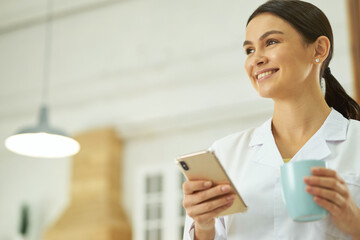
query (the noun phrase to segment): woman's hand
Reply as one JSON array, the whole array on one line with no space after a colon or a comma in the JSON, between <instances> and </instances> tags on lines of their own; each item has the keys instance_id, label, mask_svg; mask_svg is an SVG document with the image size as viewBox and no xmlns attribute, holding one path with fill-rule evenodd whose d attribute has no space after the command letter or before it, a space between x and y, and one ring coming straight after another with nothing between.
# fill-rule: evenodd
<instances>
[{"instance_id":1,"label":"woman's hand","mask_svg":"<svg viewBox=\"0 0 360 240\"><path fill-rule=\"evenodd\" d=\"M328 211L334 224L343 232L350 235L355 239L360 239L360 209L353 200L351 196L348 188L345 182L334 170L318 167L312 167L311 172L315 176L305 177L304 182L307 184L306 191L314 196L314 201L319 205Z\"/></svg>"},{"instance_id":2,"label":"woman's hand","mask_svg":"<svg viewBox=\"0 0 360 240\"><path fill-rule=\"evenodd\" d=\"M213 239L215 232L214 226L215 222L215 217L221 212L230 207L233 203L234 199L234 195L230 191L230 185L226 184L214 186L211 181L188 181L183 184L183 188L184 196L183 205L188 215L195 220L195 233L196 239L209 238Z\"/></svg>"}]
</instances>

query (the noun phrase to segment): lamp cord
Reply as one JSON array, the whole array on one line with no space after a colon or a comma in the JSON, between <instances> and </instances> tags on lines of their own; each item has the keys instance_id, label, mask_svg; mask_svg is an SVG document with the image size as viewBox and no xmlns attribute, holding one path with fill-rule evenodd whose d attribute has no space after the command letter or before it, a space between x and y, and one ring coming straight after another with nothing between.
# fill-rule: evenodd
<instances>
[{"instance_id":1,"label":"lamp cord","mask_svg":"<svg viewBox=\"0 0 360 240\"><path fill-rule=\"evenodd\" d=\"M48 0L47 3L46 17L45 26L45 46L44 51L43 82L43 86L42 97L41 101L43 106L46 106L48 101L49 84L50 78L51 58L51 52L52 32L52 1Z\"/></svg>"}]
</instances>

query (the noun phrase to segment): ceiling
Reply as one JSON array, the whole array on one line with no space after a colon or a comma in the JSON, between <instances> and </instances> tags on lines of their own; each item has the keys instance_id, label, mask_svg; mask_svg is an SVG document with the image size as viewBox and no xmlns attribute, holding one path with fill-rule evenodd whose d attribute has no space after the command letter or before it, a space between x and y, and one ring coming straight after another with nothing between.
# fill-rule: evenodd
<instances>
[{"instance_id":1,"label":"ceiling","mask_svg":"<svg viewBox=\"0 0 360 240\"><path fill-rule=\"evenodd\" d=\"M45 19L49 2L51 5L51 12L55 19L68 16L74 14L79 14L79 13L107 6L128 0L53 0L49 1L45 0L2 0L0 3L0 34L26 27L43 22Z\"/></svg>"},{"instance_id":2,"label":"ceiling","mask_svg":"<svg viewBox=\"0 0 360 240\"><path fill-rule=\"evenodd\" d=\"M245 75L241 70L241 57L243 53L239 41L239 32L234 32L240 17L235 11L234 1L224 2L222 11L218 11L217 4L208 2L203 14L210 19L200 19L198 10L204 8L204 2L188 3L169 16L169 10L173 9L174 2L167 1L103 0L53 0L53 36L50 71L49 102L51 106L50 119L58 126L63 126L72 134L91 127L113 125L126 137L142 136L156 132L168 131L175 128L185 128L206 122L211 123L222 120L261 112L271 109L271 102L259 100L249 83L239 81L239 77ZM0 59L0 64L7 69L0 74L0 137L4 138L24 125L35 123L41 98L43 62L45 18L47 2L43 0L2 0L0 4L0 52L4 55ZM223 16L223 11L233 12L227 18ZM226 22L227 28L222 26L219 16ZM130 12L139 9L139 16ZM164 16L169 19L169 24L163 21ZM197 37L187 39L183 35ZM193 5L193 9L186 8L189 4ZM183 19L184 14L188 14L188 19ZM203 32L198 33L199 27Z\"/></svg>"},{"instance_id":3,"label":"ceiling","mask_svg":"<svg viewBox=\"0 0 360 240\"><path fill-rule=\"evenodd\" d=\"M199 1L185 0L181 2L168 0L149 1L131 0L53 0L53 15L54 20L52 50L51 79L49 95L49 102L51 106L50 118L56 126L63 126L72 134L95 126L113 125L126 137L145 136L149 134L197 125L209 124L226 119L238 119L265 112L270 114L273 102L259 98L249 83L242 67L244 58L241 42L244 37L244 29L238 26L262 0L253 0L245 10L242 1L228 0L220 3L216 0ZM0 139L4 138L24 125L34 123L41 100L44 43L44 25L47 2L43 0L0 0L0 66L4 67L0 74ZM332 21L337 39L334 63L334 73L338 67L343 73L343 83L346 89L351 89L351 74L347 34L347 28L344 28L345 16L337 17L337 12L345 12L344 4L322 0L316 0Z\"/></svg>"}]
</instances>

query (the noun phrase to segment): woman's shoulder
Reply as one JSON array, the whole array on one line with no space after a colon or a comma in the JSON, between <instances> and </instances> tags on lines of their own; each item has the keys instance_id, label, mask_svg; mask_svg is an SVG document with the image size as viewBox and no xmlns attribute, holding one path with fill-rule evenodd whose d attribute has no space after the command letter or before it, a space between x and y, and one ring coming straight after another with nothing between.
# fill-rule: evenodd
<instances>
[{"instance_id":1,"label":"woman's shoulder","mask_svg":"<svg viewBox=\"0 0 360 240\"><path fill-rule=\"evenodd\" d=\"M243 141L247 139L251 139L251 138L253 134L256 129L255 127L253 128L251 128L240 131L233 133L232 133L217 140L216 142L220 143L223 142L225 143L230 142L236 142Z\"/></svg>"},{"instance_id":2,"label":"woman's shoulder","mask_svg":"<svg viewBox=\"0 0 360 240\"><path fill-rule=\"evenodd\" d=\"M358 120L352 119L348 120L350 121L350 125L352 125L352 127L359 128L360 128L360 121Z\"/></svg>"},{"instance_id":3,"label":"woman's shoulder","mask_svg":"<svg viewBox=\"0 0 360 240\"><path fill-rule=\"evenodd\" d=\"M237 169L236 165L237 167L240 163L240 165L246 161L248 154L251 154L251 141L258 128L250 128L245 130L233 133L226 136L214 142L211 148L219 159L223 166L227 169L232 168ZM241 159L241 161L237 160Z\"/></svg>"},{"instance_id":4,"label":"woman's shoulder","mask_svg":"<svg viewBox=\"0 0 360 240\"><path fill-rule=\"evenodd\" d=\"M360 138L360 121L352 119L349 120L348 130L347 133L348 131L348 136L354 136L358 138L359 136Z\"/></svg>"},{"instance_id":5,"label":"woman's shoulder","mask_svg":"<svg viewBox=\"0 0 360 240\"><path fill-rule=\"evenodd\" d=\"M250 128L248 129L230 134L215 141L212 146L212 149L219 152L219 151L224 152L233 151L236 149L242 149L248 147L252 138L253 135L257 128Z\"/></svg>"},{"instance_id":6,"label":"woman's shoulder","mask_svg":"<svg viewBox=\"0 0 360 240\"><path fill-rule=\"evenodd\" d=\"M262 125L255 127L249 128L245 130L233 133L226 136L216 141L215 141L214 145L235 145L244 147L245 145L247 146L251 145L254 140L256 141L260 138L263 138L264 135L270 131L271 133L271 119L266 120Z\"/></svg>"}]
</instances>

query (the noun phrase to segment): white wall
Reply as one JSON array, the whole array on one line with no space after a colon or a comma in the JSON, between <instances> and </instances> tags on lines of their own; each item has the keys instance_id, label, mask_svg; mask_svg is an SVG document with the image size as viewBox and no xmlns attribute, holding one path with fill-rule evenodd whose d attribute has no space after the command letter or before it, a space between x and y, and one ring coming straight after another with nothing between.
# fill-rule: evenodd
<instances>
[{"instance_id":1,"label":"white wall","mask_svg":"<svg viewBox=\"0 0 360 240\"><path fill-rule=\"evenodd\" d=\"M101 126L114 126L126 141L124 179L124 202L127 214L131 219L133 195L131 186L138 166L167 163L180 154L206 148L216 139L235 131L257 125L271 115L271 101L260 99L252 89L243 70L244 55L242 45L247 17L262 1L228 0L138 1L132 0L106 5L56 19L53 25L53 35L50 91L51 119L54 125L65 129L72 134ZM20 157L8 152L1 143L0 151L0 240L10 239L16 231L20 204L25 201L31 203L33 215L31 239L38 239L42 229L59 214L68 201L68 188L71 166L70 159L43 160ZM40 23L0 33L0 142L24 125L35 123L40 100L43 60L44 25ZM329 17L335 32L335 55L331 65L332 71L348 91L352 91L352 77L346 21L345 1L313 0ZM11 18L12 22L24 23L22 19ZM7 7L6 3L0 3L0 8Z\"/></svg>"}]
</instances>

